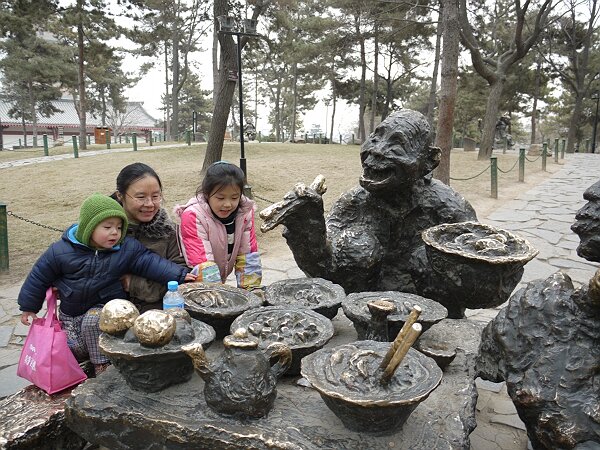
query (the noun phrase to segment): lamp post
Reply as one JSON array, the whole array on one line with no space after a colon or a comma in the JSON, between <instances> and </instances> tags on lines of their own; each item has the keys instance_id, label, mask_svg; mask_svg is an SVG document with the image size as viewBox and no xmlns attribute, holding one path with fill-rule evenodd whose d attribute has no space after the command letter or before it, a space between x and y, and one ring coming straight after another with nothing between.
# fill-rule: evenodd
<instances>
[{"instance_id":1,"label":"lamp post","mask_svg":"<svg viewBox=\"0 0 600 450\"><path fill-rule=\"evenodd\" d=\"M241 37L260 37L256 32L257 21L254 19L244 19L244 27L243 31L235 30L233 17L223 16L218 17L220 25L219 33L226 35L232 35L236 36L237 46L238 80L239 114L240 154L240 167L244 173L245 178L247 179L247 170L244 143L244 138L243 93L242 76Z\"/></svg>"},{"instance_id":2,"label":"lamp post","mask_svg":"<svg viewBox=\"0 0 600 450\"><path fill-rule=\"evenodd\" d=\"M592 145L591 149L592 153L595 153L596 147L596 139L598 120L598 109L600 98L600 94L597 90L591 95L591 99L596 100L596 108L593 128Z\"/></svg>"}]
</instances>

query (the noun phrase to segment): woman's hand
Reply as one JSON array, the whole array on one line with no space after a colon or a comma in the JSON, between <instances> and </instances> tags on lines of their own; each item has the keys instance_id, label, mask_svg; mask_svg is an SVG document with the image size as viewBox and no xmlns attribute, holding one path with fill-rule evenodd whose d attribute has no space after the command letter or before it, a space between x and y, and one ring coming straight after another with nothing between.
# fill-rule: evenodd
<instances>
[{"instance_id":1,"label":"woman's hand","mask_svg":"<svg viewBox=\"0 0 600 450\"><path fill-rule=\"evenodd\" d=\"M29 320L31 317L31 322L32 324L33 320L37 318L37 317L36 313L30 312L23 312L21 315L20 320L22 324L27 326L31 325Z\"/></svg>"},{"instance_id":2,"label":"woman's hand","mask_svg":"<svg viewBox=\"0 0 600 450\"><path fill-rule=\"evenodd\" d=\"M122 286L125 292L129 292L131 280L131 274L124 274L120 279Z\"/></svg>"}]
</instances>

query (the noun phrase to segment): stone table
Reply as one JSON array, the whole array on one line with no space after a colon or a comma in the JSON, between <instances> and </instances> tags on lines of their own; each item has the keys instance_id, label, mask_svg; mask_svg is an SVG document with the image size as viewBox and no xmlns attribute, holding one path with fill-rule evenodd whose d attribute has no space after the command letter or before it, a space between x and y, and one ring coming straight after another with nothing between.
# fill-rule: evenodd
<instances>
[{"instance_id":1,"label":"stone table","mask_svg":"<svg viewBox=\"0 0 600 450\"><path fill-rule=\"evenodd\" d=\"M74 390L66 405L66 419L69 427L89 441L112 449L187 449L210 448L245 449L404 449L470 449L469 435L475 427L475 409L477 397L474 366L482 329L481 325L461 319L454 320L447 340L457 343L457 356L445 370L441 384L411 415L401 430L389 435L378 435L354 432L345 428L337 417L328 409L315 390L299 385L297 377L283 378L278 384L278 395L273 409L266 418L243 422L219 416L207 407L203 393L204 383L196 373L189 382L170 387L157 393L146 393L130 389L113 366L96 379L90 380ZM333 321L336 334L327 346L333 346L356 340L356 334L350 321L340 312ZM216 342L206 353L212 359L220 353L221 344Z\"/></svg>"}]
</instances>

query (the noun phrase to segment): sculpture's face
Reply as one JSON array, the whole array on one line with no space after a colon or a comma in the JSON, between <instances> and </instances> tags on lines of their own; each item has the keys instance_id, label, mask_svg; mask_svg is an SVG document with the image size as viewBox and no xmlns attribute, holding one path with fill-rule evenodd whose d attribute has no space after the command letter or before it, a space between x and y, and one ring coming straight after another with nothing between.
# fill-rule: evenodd
<instances>
[{"instance_id":1,"label":"sculpture's face","mask_svg":"<svg viewBox=\"0 0 600 450\"><path fill-rule=\"evenodd\" d=\"M413 111L397 113L391 116L379 125L363 144L361 151L361 159L363 170L360 180L361 186L370 192L393 191L412 186L415 182L435 167L434 161L436 153L429 148L429 126L423 116Z\"/></svg>"},{"instance_id":2,"label":"sculpture's face","mask_svg":"<svg viewBox=\"0 0 600 450\"><path fill-rule=\"evenodd\" d=\"M577 249L578 255L590 261L600 262L600 181L587 189L583 195L584 199L588 201L575 215L576 222L570 228L580 237L580 243Z\"/></svg>"}]
</instances>

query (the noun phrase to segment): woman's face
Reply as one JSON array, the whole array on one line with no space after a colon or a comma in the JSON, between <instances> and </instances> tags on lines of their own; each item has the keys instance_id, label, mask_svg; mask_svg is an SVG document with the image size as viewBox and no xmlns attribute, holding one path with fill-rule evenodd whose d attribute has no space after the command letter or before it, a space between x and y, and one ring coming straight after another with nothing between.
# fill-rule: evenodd
<instances>
[{"instance_id":1,"label":"woman's face","mask_svg":"<svg viewBox=\"0 0 600 450\"><path fill-rule=\"evenodd\" d=\"M150 222L159 210L161 205L162 197L162 192L157 179L149 175L146 175L131 184L124 195L119 192L119 197L129 220L135 223Z\"/></svg>"}]
</instances>

